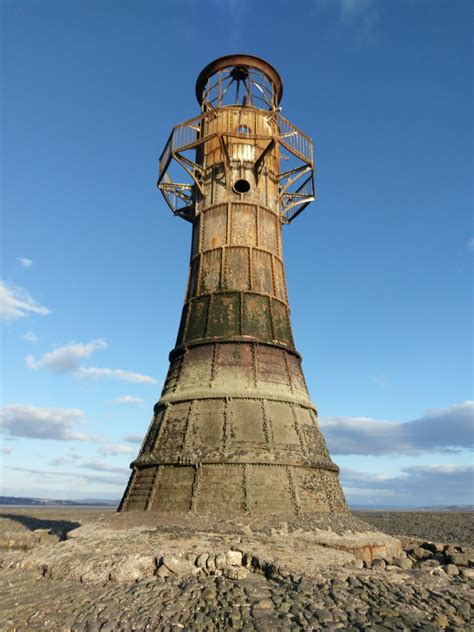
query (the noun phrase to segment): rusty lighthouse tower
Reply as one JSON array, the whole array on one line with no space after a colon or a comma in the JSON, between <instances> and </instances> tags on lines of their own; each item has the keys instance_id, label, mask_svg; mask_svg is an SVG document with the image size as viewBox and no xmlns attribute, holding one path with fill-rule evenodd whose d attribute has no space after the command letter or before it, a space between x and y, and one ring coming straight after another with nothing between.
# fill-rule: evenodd
<instances>
[{"instance_id":1,"label":"rusty lighthouse tower","mask_svg":"<svg viewBox=\"0 0 474 632\"><path fill-rule=\"evenodd\" d=\"M202 113L173 130L160 159L158 185L173 213L193 224L188 286L175 348L170 355L170 365L165 384L137 459L132 464L132 473L119 511L190 512L236 516L245 514L294 516L348 511L338 479L338 468L331 460L318 424L316 408L309 397L301 367L301 358L294 346L282 255L282 226L291 222L314 198L312 140L279 114L283 83L275 69L264 60L248 55L230 55L211 62L199 75L195 90Z\"/></svg>"}]
</instances>

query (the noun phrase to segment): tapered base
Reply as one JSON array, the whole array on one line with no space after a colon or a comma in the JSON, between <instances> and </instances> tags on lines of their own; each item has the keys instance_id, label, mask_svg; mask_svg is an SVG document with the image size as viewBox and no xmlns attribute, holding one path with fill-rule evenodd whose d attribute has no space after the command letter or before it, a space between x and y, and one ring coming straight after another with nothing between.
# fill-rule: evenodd
<instances>
[{"instance_id":1,"label":"tapered base","mask_svg":"<svg viewBox=\"0 0 474 632\"><path fill-rule=\"evenodd\" d=\"M339 469L331 460L317 420L317 412L308 395L298 355L276 347L246 343L218 343L211 345L195 346L173 357L160 401L155 405L155 413L137 459L132 464L132 474L120 506L120 511L139 511L213 513L217 515L271 515L288 517L330 512L339 513L348 511L338 479Z\"/></svg>"},{"instance_id":2,"label":"tapered base","mask_svg":"<svg viewBox=\"0 0 474 632\"><path fill-rule=\"evenodd\" d=\"M337 471L288 465L248 464L206 464L197 466L173 465L150 466L138 468L132 476L120 510L179 512L215 513L235 516L248 513L257 515L266 514L289 516L326 512L347 512L347 507L338 480Z\"/></svg>"}]
</instances>

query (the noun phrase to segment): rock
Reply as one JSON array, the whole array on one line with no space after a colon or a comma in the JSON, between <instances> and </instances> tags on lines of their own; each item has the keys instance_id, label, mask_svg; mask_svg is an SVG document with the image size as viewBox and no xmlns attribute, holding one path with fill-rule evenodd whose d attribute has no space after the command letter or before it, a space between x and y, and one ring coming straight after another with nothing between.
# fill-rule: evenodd
<instances>
[{"instance_id":1,"label":"rock","mask_svg":"<svg viewBox=\"0 0 474 632\"><path fill-rule=\"evenodd\" d=\"M377 570L385 570L386 564L385 560L381 559L375 559L372 563L372 569Z\"/></svg>"},{"instance_id":2,"label":"rock","mask_svg":"<svg viewBox=\"0 0 474 632\"><path fill-rule=\"evenodd\" d=\"M207 553L201 553L197 558L195 562L195 565L199 568L204 568L206 567L206 563L209 556Z\"/></svg>"},{"instance_id":3,"label":"rock","mask_svg":"<svg viewBox=\"0 0 474 632\"><path fill-rule=\"evenodd\" d=\"M214 556L210 555L207 560L206 563L206 568L211 572L215 571L216 569L215 559Z\"/></svg>"},{"instance_id":4,"label":"rock","mask_svg":"<svg viewBox=\"0 0 474 632\"><path fill-rule=\"evenodd\" d=\"M221 553L215 556L215 563L216 569L221 570L225 567L226 563L226 558L225 554Z\"/></svg>"},{"instance_id":5,"label":"rock","mask_svg":"<svg viewBox=\"0 0 474 632\"><path fill-rule=\"evenodd\" d=\"M449 620L445 614L440 614L438 615L437 615L434 621L438 627L445 629L449 624Z\"/></svg>"},{"instance_id":6,"label":"rock","mask_svg":"<svg viewBox=\"0 0 474 632\"><path fill-rule=\"evenodd\" d=\"M333 619L331 613L328 609L317 609L314 614L314 615L318 620L321 623L325 623L333 621Z\"/></svg>"},{"instance_id":7,"label":"rock","mask_svg":"<svg viewBox=\"0 0 474 632\"><path fill-rule=\"evenodd\" d=\"M269 599L261 599L263 600L258 601L253 605L253 609L261 609L259 610L268 609L272 609L273 607L273 602Z\"/></svg>"},{"instance_id":8,"label":"rock","mask_svg":"<svg viewBox=\"0 0 474 632\"><path fill-rule=\"evenodd\" d=\"M110 576L110 569L106 567L99 567L101 566L91 567L87 568L86 564L86 569L80 577L80 581L86 583L100 583L108 581ZM55 569L51 569L48 576L53 579L64 579L64 574L61 573L61 571L55 573Z\"/></svg>"},{"instance_id":9,"label":"rock","mask_svg":"<svg viewBox=\"0 0 474 632\"><path fill-rule=\"evenodd\" d=\"M474 579L474 568L464 568L464 567L460 569L460 572L461 576L467 579Z\"/></svg>"},{"instance_id":10,"label":"rock","mask_svg":"<svg viewBox=\"0 0 474 632\"><path fill-rule=\"evenodd\" d=\"M411 560L406 557L402 558L403 557L397 557L393 559L393 564L398 567L404 570L407 570L411 568L413 564Z\"/></svg>"},{"instance_id":11,"label":"rock","mask_svg":"<svg viewBox=\"0 0 474 632\"><path fill-rule=\"evenodd\" d=\"M229 579L236 580L241 580L246 578L249 574L249 570L244 567L229 567L224 570L224 576Z\"/></svg>"},{"instance_id":12,"label":"rock","mask_svg":"<svg viewBox=\"0 0 474 632\"><path fill-rule=\"evenodd\" d=\"M172 575L171 571L163 564L158 568L157 572L157 576L161 578L167 577Z\"/></svg>"},{"instance_id":13,"label":"rock","mask_svg":"<svg viewBox=\"0 0 474 632\"><path fill-rule=\"evenodd\" d=\"M424 548L420 547L416 547L412 549L409 552L413 557L419 560L423 560L429 558L431 554L432 553L428 550Z\"/></svg>"},{"instance_id":14,"label":"rock","mask_svg":"<svg viewBox=\"0 0 474 632\"><path fill-rule=\"evenodd\" d=\"M201 594L202 598L206 601L214 599L216 595L214 590L209 587L205 587Z\"/></svg>"},{"instance_id":15,"label":"rock","mask_svg":"<svg viewBox=\"0 0 474 632\"><path fill-rule=\"evenodd\" d=\"M445 566L445 571L450 577L459 575L459 571L456 565L453 564L449 564Z\"/></svg>"},{"instance_id":16,"label":"rock","mask_svg":"<svg viewBox=\"0 0 474 632\"><path fill-rule=\"evenodd\" d=\"M242 563L243 557L241 552L239 551L234 551L232 550L227 552L225 556L227 565L234 566L238 566L242 565Z\"/></svg>"},{"instance_id":17,"label":"rock","mask_svg":"<svg viewBox=\"0 0 474 632\"><path fill-rule=\"evenodd\" d=\"M433 553L437 553L445 551L444 550L444 544L437 543L426 541L421 544L421 548L423 548Z\"/></svg>"},{"instance_id":18,"label":"rock","mask_svg":"<svg viewBox=\"0 0 474 632\"><path fill-rule=\"evenodd\" d=\"M134 554L123 559L111 572L109 578L114 581L125 582L130 582L147 577L153 576L156 566L154 557L150 556L143 556L139 554Z\"/></svg>"},{"instance_id":19,"label":"rock","mask_svg":"<svg viewBox=\"0 0 474 632\"><path fill-rule=\"evenodd\" d=\"M430 559L420 563L420 569L424 571L430 571L434 568L440 566L440 562L434 559Z\"/></svg>"},{"instance_id":20,"label":"rock","mask_svg":"<svg viewBox=\"0 0 474 632\"><path fill-rule=\"evenodd\" d=\"M398 617L399 615L399 610L396 610L392 608L382 608L378 610L378 615L383 618L394 617Z\"/></svg>"},{"instance_id":21,"label":"rock","mask_svg":"<svg viewBox=\"0 0 474 632\"><path fill-rule=\"evenodd\" d=\"M359 580L356 576L352 576L352 575L348 577L346 581L349 586L353 588L362 586Z\"/></svg>"},{"instance_id":22,"label":"rock","mask_svg":"<svg viewBox=\"0 0 474 632\"><path fill-rule=\"evenodd\" d=\"M168 554L163 557L163 563L170 571L176 575L181 576L187 575L192 573L194 569L194 565L186 559L183 559L171 554Z\"/></svg>"},{"instance_id":23,"label":"rock","mask_svg":"<svg viewBox=\"0 0 474 632\"><path fill-rule=\"evenodd\" d=\"M446 560L449 564L453 564L457 566L466 567L468 566L468 557L461 553L454 553L452 554L447 554L446 556Z\"/></svg>"}]
</instances>

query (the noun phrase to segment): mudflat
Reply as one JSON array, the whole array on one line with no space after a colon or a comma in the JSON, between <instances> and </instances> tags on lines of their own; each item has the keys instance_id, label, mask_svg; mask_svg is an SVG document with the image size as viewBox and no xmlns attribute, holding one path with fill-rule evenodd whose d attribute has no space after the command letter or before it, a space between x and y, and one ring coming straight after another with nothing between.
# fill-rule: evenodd
<instances>
[{"instance_id":1,"label":"mudflat","mask_svg":"<svg viewBox=\"0 0 474 632\"><path fill-rule=\"evenodd\" d=\"M154 530L151 524L142 529L131 523L117 531L96 530L95 524L107 525L114 515L110 508L42 507L0 507L0 592L1 630L246 630L469 630L472 626L471 613L474 582L474 514L439 512L354 512L354 524L340 521L350 543L353 528L378 529L399 537L403 548L396 553L364 561L347 550L332 550L330 538L314 544L307 530L283 524L267 533L255 530L253 524L241 525L234 531L205 533L200 525Z\"/></svg>"},{"instance_id":2,"label":"mudflat","mask_svg":"<svg viewBox=\"0 0 474 632\"><path fill-rule=\"evenodd\" d=\"M353 511L352 514L362 520L373 525L385 533L397 536L412 536L418 538L440 542L456 543L472 547L474 546L474 512L418 511Z\"/></svg>"}]
</instances>

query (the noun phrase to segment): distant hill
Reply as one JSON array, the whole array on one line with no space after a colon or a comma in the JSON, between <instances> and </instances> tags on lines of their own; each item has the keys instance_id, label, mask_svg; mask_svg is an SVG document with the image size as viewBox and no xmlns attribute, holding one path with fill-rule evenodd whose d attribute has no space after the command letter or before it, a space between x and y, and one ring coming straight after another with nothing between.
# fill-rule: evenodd
<instances>
[{"instance_id":1,"label":"distant hill","mask_svg":"<svg viewBox=\"0 0 474 632\"><path fill-rule=\"evenodd\" d=\"M98 499L81 499L75 500L26 497L0 496L0 506L72 506L83 507L92 506L117 507L119 503L119 499L108 499L104 500ZM367 505L350 504L349 508L353 511L419 511L456 512L474 512L474 505L447 505L416 507L408 507L388 505L371 506Z\"/></svg>"},{"instance_id":2,"label":"distant hill","mask_svg":"<svg viewBox=\"0 0 474 632\"><path fill-rule=\"evenodd\" d=\"M372 506L364 505L357 505L353 504L349 506L350 510L355 511L414 511L421 512L425 511L436 512L474 512L474 505L438 505L419 507L414 506L410 507L387 505Z\"/></svg>"},{"instance_id":3,"label":"distant hill","mask_svg":"<svg viewBox=\"0 0 474 632\"><path fill-rule=\"evenodd\" d=\"M22 497L6 496L0 496L0 505L7 506L17 506L21 505L28 506L117 506L119 501L115 500L83 499L75 500L61 500L45 498Z\"/></svg>"}]
</instances>

